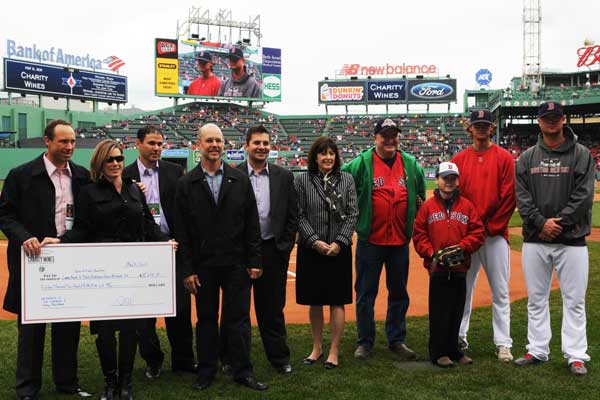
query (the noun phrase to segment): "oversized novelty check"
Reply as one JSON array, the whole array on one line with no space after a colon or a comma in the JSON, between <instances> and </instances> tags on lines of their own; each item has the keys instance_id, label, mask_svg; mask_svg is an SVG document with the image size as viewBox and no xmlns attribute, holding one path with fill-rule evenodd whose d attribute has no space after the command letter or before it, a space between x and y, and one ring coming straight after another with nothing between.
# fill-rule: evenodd
<instances>
[{"instance_id":1,"label":"oversized novelty check","mask_svg":"<svg viewBox=\"0 0 600 400\"><path fill-rule=\"evenodd\" d=\"M21 278L22 323L61 322L87 320L131 319L161 316L176 316L175 285L175 256L173 247L167 242L147 243L96 243L48 245L43 247L40 256L28 257L22 252Z\"/></svg>"}]
</instances>

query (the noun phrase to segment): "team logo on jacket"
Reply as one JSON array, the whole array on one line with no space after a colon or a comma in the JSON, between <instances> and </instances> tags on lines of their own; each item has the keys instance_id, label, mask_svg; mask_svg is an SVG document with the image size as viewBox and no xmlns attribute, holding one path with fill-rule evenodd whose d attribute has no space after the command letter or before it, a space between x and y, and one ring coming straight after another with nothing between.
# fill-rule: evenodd
<instances>
[{"instance_id":1,"label":"team logo on jacket","mask_svg":"<svg viewBox=\"0 0 600 400\"><path fill-rule=\"evenodd\" d=\"M450 221L457 221L465 225L467 225L469 221L469 217L468 216L456 211L452 211L449 216ZM428 224L433 224L431 223L445 221L448 215L444 212L434 212L429 215L427 219Z\"/></svg>"},{"instance_id":2,"label":"team logo on jacket","mask_svg":"<svg viewBox=\"0 0 600 400\"><path fill-rule=\"evenodd\" d=\"M530 172L533 175L537 174L541 174L544 176L557 176L560 174L568 174L570 171L570 167L561 165L561 159L553 159L547 158L540 161L538 166L531 167Z\"/></svg>"}]
</instances>

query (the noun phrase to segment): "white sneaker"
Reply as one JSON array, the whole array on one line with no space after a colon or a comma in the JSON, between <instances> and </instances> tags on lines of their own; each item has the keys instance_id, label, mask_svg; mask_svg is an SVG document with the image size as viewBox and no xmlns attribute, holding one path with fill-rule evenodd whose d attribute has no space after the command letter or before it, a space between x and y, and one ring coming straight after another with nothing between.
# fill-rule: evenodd
<instances>
[{"instance_id":1,"label":"white sneaker","mask_svg":"<svg viewBox=\"0 0 600 400\"><path fill-rule=\"evenodd\" d=\"M499 361L504 362L509 362L513 360L513 355L512 355L509 347L505 346L498 346L497 349L497 356Z\"/></svg>"}]
</instances>

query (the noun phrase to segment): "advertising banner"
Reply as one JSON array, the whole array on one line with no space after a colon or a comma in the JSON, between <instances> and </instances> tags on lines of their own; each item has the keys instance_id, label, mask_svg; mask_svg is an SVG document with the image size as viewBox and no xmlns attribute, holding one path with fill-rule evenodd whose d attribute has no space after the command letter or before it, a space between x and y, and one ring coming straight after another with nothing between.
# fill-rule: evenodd
<instances>
[{"instance_id":1,"label":"advertising banner","mask_svg":"<svg viewBox=\"0 0 600 400\"><path fill-rule=\"evenodd\" d=\"M438 102L445 103L456 101L457 96L456 91L456 79L444 79L434 80L412 79L408 81L408 87L407 98L408 102L434 103Z\"/></svg>"},{"instance_id":2,"label":"advertising banner","mask_svg":"<svg viewBox=\"0 0 600 400\"><path fill-rule=\"evenodd\" d=\"M4 59L4 87L6 91L57 97L66 97L87 100L94 100L119 103L127 103L127 78L122 76L50 65L10 59Z\"/></svg>"},{"instance_id":3,"label":"advertising banner","mask_svg":"<svg viewBox=\"0 0 600 400\"><path fill-rule=\"evenodd\" d=\"M357 81L331 82L327 81L322 81L318 83L319 99L319 104L366 104L367 96L366 98L365 82Z\"/></svg>"},{"instance_id":4,"label":"advertising banner","mask_svg":"<svg viewBox=\"0 0 600 400\"><path fill-rule=\"evenodd\" d=\"M406 92L407 80L373 80L371 81L367 81L367 97L369 103L387 103L407 100L406 99Z\"/></svg>"},{"instance_id":5,"label":"advertising banner","mask_svg":"<svg viewBox=\"0 0 600 400\"><path fill-rule=\"evenodd\" d=\"M281 101L281 49L202 42L190 40L156 39L156 95L166 95L170 97L227 99L265 101Z\"/></svg>"},{"instance_id":6,"label":"advertising banner","mask_svg":"<svg viewBox=\"0 0 600 400\"><path fill-rule=\"evenodd\" d=\"M178 52L178 45L176 40L164 39L155 39L155 71L156 81L155 92L158 94L178 94L178 73L179 69Z\"/></svg>"}]
</instances>

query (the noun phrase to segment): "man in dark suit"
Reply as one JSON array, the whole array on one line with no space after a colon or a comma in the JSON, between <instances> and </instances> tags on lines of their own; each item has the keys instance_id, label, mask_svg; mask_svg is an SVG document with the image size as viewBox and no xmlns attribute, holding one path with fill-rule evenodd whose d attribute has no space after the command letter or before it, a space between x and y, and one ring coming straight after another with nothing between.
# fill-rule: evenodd
<instances>
[{"instance_id":1,"label":"man in dark suit","mask_svg":"<svg viewBox=\"0 0 600 400\"><path fill-rule=\"evenodd\" d=\"M45 129L43 137L48 151L33 160L11 170L6 178L0 198L0 228L9 239L8 252L9 281L3 309L18 315L18 338L16 380L16 394L19 399L37 399L42 386L42 370L46 324L21 324L21 245L28 256L38 256L41 252L41 243L44 237L57 237L72 228L74 203L81 187L90 182L88 170L70 161L75 145L75 133L69 122L61 120L52 120ZM77 357L81 322L51 323L51 343L53 380L59 392L88 398L92 395L79 388L77 373Z\"/></svg>"},{"instance_id":2,"label":"man in dark suit","mask_svg":"<svg viewBox=\"0 0 600 400\"><path fill-rule=\"evenodd\" d=\"M124 169L123 176L131 178L145 185L146 191L146 200L156 222L160 227L163 233L174 237L175 214L175 196L177 180L183 175L183 169L179 165L160 159L164 142L164 137L162 133L157 127L150 125L139 129L137 133L136 144L139 154L138 158ZM177 316L165 318L167 335L171 346L171 365L173 371L196 372L193 349L193 337L191 321L191 300L189 294L182 285L182 279L178 268L176 284ZM143 322L143 328L138 330L140 354L147 364L146 377L150 379L159 378L164 357L156 331L156 318L149 318Z\"/></svg>"},{"instance_id":3,"label":"man in dark suit","mask_svg":"<svg viewBox=\"0 0 600 400\"><path fill-rule=\"evenodd\" d=\"M292 371L283 310L286 302L286 293L287 275L290 253L294 245L298 219L297 197L292 173L276 165L267 162L270 150L270 134L263 124L249 128L246 135L245 149L248 155L248 161L238 165L238 169L249 176L256 198L261 230L261 242L263 274L261 278L253 282L255 311L261 336L267 357L275 369L282 374L288 374ZM228 361L227 351L236 351L227 347L224 341L223 360Z\"/></svg>"},{"instance_id":4,"label":"man in dark suit","mask_svg":"<svg viewBox=\"0 0 600 400\"><path fill-rule=\"evenodd\" d=\"M258 381L253 374L247 337L250 333L249 317L251 280L261 277L260 226L254 193L248 177L242 172L223 163L221 159L224 146L224 139L220 128L213 124L206 124L199 130L198 145L202 158L200 164L178 181L176 199L176 238L178 242L185 287L195 295L197 316L196 339L198 362L198 377L193 387L198 390L205 390L211 385L217 372L219 339L218 317L219 313L219 295L222 290L222 308L225 339L232 350L229 354L235 381L254 390L265 390L268 386Z\"/></svg>"}]
</instances>

